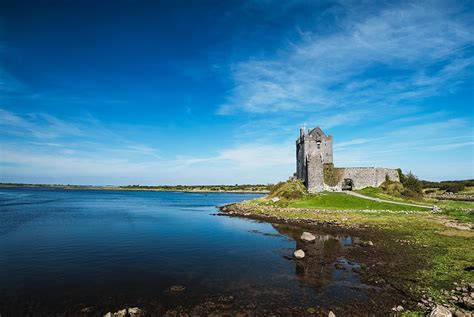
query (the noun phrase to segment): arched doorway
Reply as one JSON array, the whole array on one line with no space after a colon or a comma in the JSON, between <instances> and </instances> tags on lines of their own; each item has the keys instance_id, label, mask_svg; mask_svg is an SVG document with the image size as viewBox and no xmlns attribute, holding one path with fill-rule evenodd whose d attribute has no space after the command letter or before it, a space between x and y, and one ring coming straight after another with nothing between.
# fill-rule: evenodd
<instances>
[{"instance_id":1,"label":"arched doorway","mask_svg":"<svg viewBox=\"0 0 474 317\"><path fill-rule=\"evenodd\" d=\"M342 185L342 190L345 190L352 191L353 187L354 184L352 179L349 178L345 178Z\"/></svg>"}]
</instances>

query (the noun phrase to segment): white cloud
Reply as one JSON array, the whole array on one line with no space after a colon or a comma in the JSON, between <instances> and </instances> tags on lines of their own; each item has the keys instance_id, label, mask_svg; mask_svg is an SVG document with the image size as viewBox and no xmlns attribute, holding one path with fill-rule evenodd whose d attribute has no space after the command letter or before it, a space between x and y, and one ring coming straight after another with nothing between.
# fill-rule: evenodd
<instances>
[{"instance_id":1,"label":"white cloud","mask_svg":"<svg viewBox=\"0 0 474 317\"><path fill-rule=\"evenodd\" d=\"M330 109L336 111L366 109L376 113L389 106L394 110L399 103L408 101L412 103L419 99L445 93L465 78L474 63L473 59L465 56L465 50L474 44L473 30L465 17L457 17L451 8L438 7L434 4L406 4L399 7L390 7L364 19L355 19L351 14L342 22L341 29L329 35L307 34L297 43L291 45L273 57L265 59L251 59L233 65L231 71L235 85L227 100L218 110L218 114L231 114L238 111L253 113L284 113L290 115L299 112L320 112Z\"/></svg>"},{"instance_id":2,"label":"white cloud","mask_svg":"<svg viewBox=\"0 0 474 317\"><path fill-rule=\"evenodd\" d=\"M243 145L225 149L214 155L204 157L150 158L136 160L136 153L128 153L124 156L118 154L113 150L108 149L102 150L97 149L92 153L84 151L65 151L53 153L48 151L42 152L38 148L28 149L15 145L3 145L0 160L0 181L6 181L36 178L45 182L50 182L54 179L59 179L63 182L68 179L74 179L75 182L101 184L200 184L204 183L209 184L236 183L275 182L292 176L294 163L291 149L288 145L274 146L255 144L243 144Z\"/></svg>"},{"instance_id":3,"label":"white cloud","mask_svg":"<svg viewBox=\"0 0 474 317\"><path fill-rule=\"evenodd\" d=\"M111 136L111 132L97 120L89 118L87 121L65 120L43 113L33 113L22 115L4 110L0 110L2 115L0 120L2 142L0 146L0 181L28 182L33 181L49 183L122 184L180 184L262 182L274 182L289 177L293 172L293 149L292 142L283 144L243 143L223 148L207 155L200 153L191 155L178 152L166 152L149 145L135 142L116 135Z\"/></svg>"}]
</instances>

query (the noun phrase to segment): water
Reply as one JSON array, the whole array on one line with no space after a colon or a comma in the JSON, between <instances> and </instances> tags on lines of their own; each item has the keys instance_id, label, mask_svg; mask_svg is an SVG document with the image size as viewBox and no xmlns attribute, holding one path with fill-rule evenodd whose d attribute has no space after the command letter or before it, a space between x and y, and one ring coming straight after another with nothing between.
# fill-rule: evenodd
<instances>
[{"instance_id":1,"label":"water","mask_svg":"<svg viewBox=\"0 0 474 317\"><path fill-rule=\"evenodd\" d=\"M354 237L337 237L317 232L318 242L310 246L306 260L298 263L290 259L294 249L303 245L295 240L304 230L297 228L226 216L216 216L216 206L258 197L253 194L213 194L133 191L33 189L0 189L0 315L23 313L28 310L52 312L77 311L84 307L95 306L102 312L128 305L137 305L165 310L178 305L195 305L217 295L232 295L235 299L235 305L253 303L262 307L289 306L330 306L346 300L365 300L366 291L353 270L358 265L346 261L343 252L353 244ZM172 285L182 285L187 288L180 296L171 294L168 290ZM336 263L345 268L337 270Z\"/></svg>"}]
</instances>

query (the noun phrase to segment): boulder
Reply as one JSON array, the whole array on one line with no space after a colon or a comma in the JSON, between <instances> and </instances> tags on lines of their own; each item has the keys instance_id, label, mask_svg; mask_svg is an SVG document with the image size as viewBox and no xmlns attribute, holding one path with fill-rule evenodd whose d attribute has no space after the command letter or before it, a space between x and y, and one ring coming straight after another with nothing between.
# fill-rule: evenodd
<instances>
[{"instance_id":1,"label":"boulder","mask_svg":"<svg viewBox=\"0 0 474 317\"><path fill-rule=\"evenodd\" d=\"M276 202L280 201L280 198L279 197L275 197L271 199L273 201L271 202Z\"/></svg>"},{"instance_id":2,"label":"boulder","mask_svg":"<svg viewBox=\"0 0 474 317\"><path fill-rule=\"evenodd\" d=\"M328 317L336 317L336 315L331 311L329 311Z\"/></svg>"},{"instance_id":3,"label":"boulder","mask_svg":"<svg viewBox=\"0 0 474 317\"><path fill-rule=\"evenodd\" d=\"M441 212L441 208L435 205L433 205L432 210L434 212Z\"/></svg>"},{"instance_id":4,"label":"boulder","mask_svg":"<svg viewBox=\"0 0 474 317\"><path fill-rule=\"evenodd\" d=\"M133 307L128 309L128 314L129 312L130 317L139 317L143 316L142 310L137 307Z\"/></svg>"},{"instance_id":5,"label":"boulder","mask_svg":"<svg viewBox=\"0 0 474 317\"><path fill-rule=\"evenodd\" d=\"M127 317L127 309L123 309L121 310L120 310L114 313L113 316L116 317Z\"/></svg>"},{"instance_id":6,"label":"boulder","mask_svg":"<svg viewBox=\"0 0 474 317\"><path fill-rule=\"evenodd\" d=\"M429 316L430 317L452 317L452 313L446 307L439 305L437 305L431 312Z\"/></svg>"},{"instance_id":7,"label":"boulder","mask_svg":"<svg viewBox=\"0 0 474 317\"><path fill-rule=\"evenodd\" d=\"M303 250L299 249L297 250L293 253L293 254L296 259L303 259L305 256L305 252Z\"/></svg>"},{"instance_id":8,"label":"boulder","mask_svg":"<svg viewBox=\"0 0 474 317\"><path fill-rule=\"evenodd\" d=\"M316 239L316 237L312 234L308 232L303 232L303 234L302 234L300 239L306 242L314 242Z\"/></svg>"}]
</instances>

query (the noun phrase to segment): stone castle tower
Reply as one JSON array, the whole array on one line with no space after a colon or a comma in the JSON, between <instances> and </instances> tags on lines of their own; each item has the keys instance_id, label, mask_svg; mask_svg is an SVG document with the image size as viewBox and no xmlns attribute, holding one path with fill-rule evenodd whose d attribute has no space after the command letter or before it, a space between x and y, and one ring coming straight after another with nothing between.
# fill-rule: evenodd
<instances>
[{"instance_id":1,"label":"stone castle tower","mask_svg":"<svg viewBox=\"0 0 474 317\"><path fill-rule=\"evenodd\" d=\"M296 177L303 180L307 188L317 192L324 190L324 171L323 164L333 164L333 136L327 136L318 126L307 133L304 128L300 128L300 137L297 139L296 144L297 166Z\"/></svg>"},{"instance_id":2,"label":"stone castle tower","mask_svg":"<svg viewBox=\"0 0 474 317\"><path fill-rule=\"evenodd\" d=\"M299 137L296 141L296 160L297 160L295 176L303 181L309 192L320 192L324 190L339 191L345 189L349 190L356 189L360 189L371 186L376 187L380 186L385 180L399 181L398 171L394 169L370 167L340 168L335 168L333 164L333 137L324 133L320 127L316 127L307 131L301 127Z\"/></svg>"}]
</instances>

